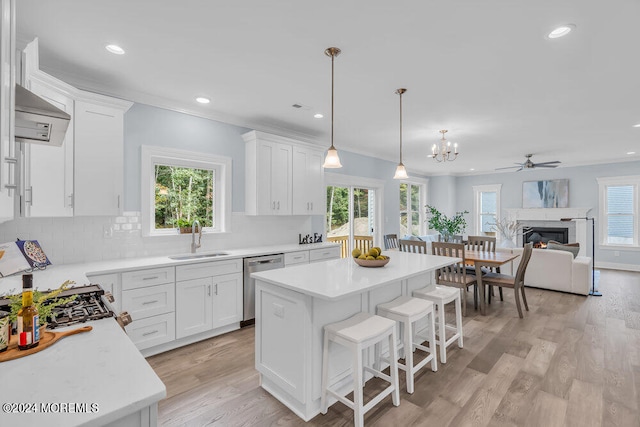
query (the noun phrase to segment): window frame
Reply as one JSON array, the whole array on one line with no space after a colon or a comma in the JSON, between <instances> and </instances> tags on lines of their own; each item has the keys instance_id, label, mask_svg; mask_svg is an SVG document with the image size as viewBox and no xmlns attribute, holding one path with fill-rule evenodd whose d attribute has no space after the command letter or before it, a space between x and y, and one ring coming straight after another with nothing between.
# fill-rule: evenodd
<instances>
[{"instance_id":1,"label":"window frame","mask_svg":"<svg viewBox=\"0 0 640 427\"><path fill-rule=\"evenodd\" d=\"M411 190L410 186L418 186L419 190L418 210L419 220L419 228L418 235L422 236L427 234L428 230L426 222L426 213L427 197L428 179L410 178L399 182L398 189L398 203L400 203L400 184L408 184L406 205L407 207L407 218L408 232L412 228L409 226L412 218L413 211L411 208L411 199L410 201ZM401 224L402 212L399 208L398 225L398 230L400 230ZM401 239L404 236L400 236Z\"/></svg>"},{"instance_id":2,"label":"window frame","mask_svg":"<svg viewBox=\"0 0 640 427\"><path fill-rule=\"evenodd\" d=\"M607 177L597 178L598 185L599 221L598 229L599 235L598 242L598 246L603 249L640 251L640 175L635 175L631 176ZM611 244L607 242L608 233L607 228L608 223L607 200L607 187L617 187L619 186L632 186L634 199L633 212L633 221L634 229L633 242L631 245Z\"/></svg>"},{"instance_id":3,"label":"window frame","mask_svg":"<svg viewBox=\"0 0 640 427\"><path fill-rule=\"evenodd\" d=\"M141 219L143 236L164 236L179 235L177 228L155 229L155 164L210 170L214 171L214 199L213 203L214 221L215 227L202 227L203 233L222 233L230 231L231 203L232 189L231 185L232 169L232 159L228 157L164 147L141 146Z\"/></svg>"},{"instance_id":4,"label":"window frame","mask_svg":"<svg viewBox=\"0 0 640 427\"><path fill-rule=\"evenodd\" d=\"M501 219L501 190L502 184L489 184L487 185L483 185L473 186L474 199L473 214L473 220L474 222L473 227L475 235L482 235L482 230L480 217L481 215L480 209L481 201L481 194L493 192L496 193L496 220L498 223Z\"/></svg>"}]
</instances>

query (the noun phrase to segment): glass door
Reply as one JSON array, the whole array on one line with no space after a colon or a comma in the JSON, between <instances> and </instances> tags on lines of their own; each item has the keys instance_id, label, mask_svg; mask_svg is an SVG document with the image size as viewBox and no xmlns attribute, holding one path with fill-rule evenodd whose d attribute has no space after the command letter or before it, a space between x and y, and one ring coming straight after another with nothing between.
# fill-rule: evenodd
<instances>
[{"instance_id":1,"label":"glass door","mask_svg":"<svg viewBox=\"0 0 640 427\"><path fill-rule=\"evenodd\" d=\"M327 186L327 196L326 233L328 241L338 242L342 244L341 257L349 257L353 248L360 248L363 252L369 250L373 245L376 203L374 189L349 186Z\"/></svg>"}]
</instances>

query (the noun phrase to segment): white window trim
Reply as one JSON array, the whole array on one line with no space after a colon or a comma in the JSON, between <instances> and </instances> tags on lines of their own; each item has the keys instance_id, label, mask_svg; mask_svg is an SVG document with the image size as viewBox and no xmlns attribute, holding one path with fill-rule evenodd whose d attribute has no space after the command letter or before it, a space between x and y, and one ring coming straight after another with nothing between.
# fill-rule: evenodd
<instances>
[{"instance_id":1,"label":"white window trim","mask_svg":"<svg viewBox=\"0 0 640 427\"><path fill-rule=\"evenodd\" d=\"M496 192L497 196L496 201L496 221L500 221L501 217L501 190L502 184L490 184L488 185L483 185L473 186L474 199L473 216L473 228L476 235L481 235L481 224L479 224L480 195L481 193L486 192Z\"/></svg>"},{"instance_id":2,"label":"white window trim","mask_svg":"<svg viewBox=\"0 0 640 427\"><path fill-rule=\"evenodd\" d=\"M405 183L411 185L415 185L419 186L420 190L419 195L420 201L419 212L419 236L427 235L428 231L426 220L426 210L427 198L428 184L429 180L420 178L410 178L405 180L401 180L399 184ZM411 209L410 202L407 205L407 217L408 225L411 218L411 214L414 212Z\"/></svg>"},{"instance_id":3,"label":"white window trim","mask_svg":"<svg viewBox=\"0 0 640 427\"><path fill-rule=\"evenodd\" d=\"M155 180L154 176L155 164L172 165L185 167L207 169L216 171L216 187L214 204L216 208L215 227L203 227L203 232L210 233L222 233L230 230L231 207L231 200L232 188L231 184L232 168L232 159L228 157L163 147L141 146L141 216L143 236L157 236L178 235L178 229L170 229L156 230L152 216L155 211Z\"/></svg>"},{"instance_id":4,"label":"white window trim","mask_svg":"<svg viewBox=\"0 0 640 427\"><path fill-rule=\"evenodd\" d=\"M640 175L634 175L630 176L608 177L597 178L599 189L598 195L599 203L599 224L598 228L599 238L598 246L603 249L618 250L630 250L635 251L640 250ZM607 243L607 221L606 198L606 186L633 186L635 202L633 216L634 214L634 236L632 245L616 245Z\"/></svg>"}]
</instances>

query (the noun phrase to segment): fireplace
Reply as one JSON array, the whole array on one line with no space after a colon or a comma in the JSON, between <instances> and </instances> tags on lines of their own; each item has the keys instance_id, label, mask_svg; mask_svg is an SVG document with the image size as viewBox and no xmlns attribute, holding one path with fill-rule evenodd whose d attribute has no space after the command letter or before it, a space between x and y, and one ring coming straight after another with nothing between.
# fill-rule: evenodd
<instances>
[{"instance_id":1,"label":"fireplace","mask_svg":"<svg viewBox=\"0 0 640 427\"><path fill-rule=\"evenodd\" d=\"M564 244L568 243L568 238L569 232L568 228L550 227L525 227L524 231L528 232L524 235L523 242L523 246L527 243L532 242L534 248L546 248L548 241L553 240Z\"/></svg>"}]
</instances>

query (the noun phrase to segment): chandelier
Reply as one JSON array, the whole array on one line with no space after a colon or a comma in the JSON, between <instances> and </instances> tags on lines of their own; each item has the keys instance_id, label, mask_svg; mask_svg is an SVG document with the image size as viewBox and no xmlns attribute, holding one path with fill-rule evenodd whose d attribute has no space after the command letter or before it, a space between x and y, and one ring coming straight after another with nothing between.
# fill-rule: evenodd
<instances>
[{"instance_id":1,"label":"chandelier","mask_svg":"<svg viewBox=\"0 0 640 427\"><path fill-rule=\"evenodd\" d=\"M330 47L325 50L325 55L326 55L331 57L331 145L327 152L323 166L323 168L341 168L342 166L336 149L333 142L334 136L334 60L342 51L336 47Z\"/></svg>"},{"instance_id":2,"label":"chandelier","mask_svg":"<svg viewBox=\"0 0 640 427\"><path fill-rule=\"evenodd\" d=\"M451 147L451 142L445 139L445 134L449 131L445 130L441 130L442 137L440 141L440 145L439 148L437 143L432 146L432 154L428 157L431 157L439 162L453 161L457 158L458 154L458 145L456 142L454 145L454 150L452 154Z\"/></svg>"}]
</instances>

